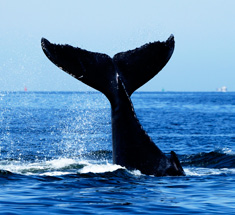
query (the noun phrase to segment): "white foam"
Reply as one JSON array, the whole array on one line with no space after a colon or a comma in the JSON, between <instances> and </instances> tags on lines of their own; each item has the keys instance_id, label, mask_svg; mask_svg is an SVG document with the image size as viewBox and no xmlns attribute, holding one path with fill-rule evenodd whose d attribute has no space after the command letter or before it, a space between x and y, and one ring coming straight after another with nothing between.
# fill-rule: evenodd
<instances>
[{"instance_id":1,"label":"white foam","mask_svg":"<svg viewBox=\"0 0 235 215\"><path fill-rule=\"evenodd\" d=\"M78 162L73 159L65 158L59 158L61 159L49 160L51 161L46 161L45 165L49 167L54 169L58 169L63 168L70 165L75 164Z\"/></svg>"},{"instance_id":2,"label":"white foam","mask_svg":"<svg viewBox=\"0 0 235 215\"><path fill-rule=\"evenodd\" d=\"M59 176L71 174L71 172L67 172L57 171L53 171L51 172L47 172L39 174L41 176Z\"/></svg>"},{"instance_id":3,"label":"white foam","mask_svg":"<svg viewBox=\"0 0 235 215\"><path fill-rule=\"evenodd\" d=\"M103 161L103 163L94 163L94 161L82 160L78 160L67 158L59 158L61 159L57 159L46 161L37 162L31 163L22 163L21 161L1 162L0 165L0 169L6 170L11 172L14 173L26 175L38 175L55 176L71 174L77 174L77 172L82 173L99 173L112 172L118 169L123 169L125 168L120 166L108 163L108 161ZM75 164L84 166L83 168L79 169L70 169L69 166ZM139 173L135 172L132 174L137 174ZM68 167L68 169L65 168Z\"/></svg>"},{"instance_id":4,"label":"white foam","mask_svg":"<svg viewBox=\"0 0 235 215\"><path fill-rule=\"evenodd\" d=\"M206 168L199 168L193 167L195 168L184 168L184 170L187 176L200 176L213 175L230 174L235 174L235 169L227 168L218 169Z\"/></svg>"},{"instance_id":5,"label":"white foam","mask_svg":"<svg viewBox=\"0 0 235 215\"><path fill-rule=\"evenodd\" d=\"M143 175L142 174L139 170L131 170L133 171L129 171L132 175L139 176Z\"/></svg>"},{"instance_id":6,"label":"white foam","mask_svg":"<svg viewBox=\"0 0 235 215\"><path fill-rule=\"evenodd\" d=\"M234 152L232 151L233 150L227 147L226 147L222 149L222 153L223 152L226 154L230 155L234 155Z\"/></svg>"},{"instance_id":7,"label":"white foam","mask_svg":"<svg viewBox=\"0 0 235 215\"><path fill-rule=\"evenodd\" d=\"M62 175L82 173L82 174L87 173L100 173L111 172L115 171L119 169L126 169L119 165L111 164L107 161L102 161L102 163L97 163L97 161L91 160L92 161L84 160L79 160L67 158L56 159L47 161L43 161L31 163L25 163L21 161L0 161L0 169L3 170L9 171L13 173L21 174L26 175L37 175L54 176L58 176ZM235 168L226 168L218 169L210 168L192 167L187 168L183 168L187 176L201 176L212 175L231 174L235 174ZM130 174L137 176L143 175L139 170L135 170L131 171L127 170ZM77 165L82 165L82 168L72 168L69 166L74 164Z\"/></svg>"},{"instance_id":8,"label":"white foam","mask_svg":"<svg viewBox=\"0 0 235 215\"><path fill-rule=\"evenodd\" d=\"M99 173L112 172L118 169L123 169L125 168L119 165L111 164L107 162L106 164L88 164L88 165L83 167L83 168L79 170L79 173Z\"/></svg>"},{"instance_id":9,"label":"white foam","mask_svg":"<svg viewBox=\"0 0 235 215\"><path fill-rule=\"evenodd\" d=\"M48 161L44 161L31 163L22 163L21 161L1 162L0 165L0 169L3 169L9 171L13 173L29 175L34 175L39 173L36 172L43 171L50 172L53 170L58 170L62 168L64 168L72 164L74 164L78 163L78 161L71 159L63 158L59 158L61 159L56 159Z\"/></svg>"}]
</instances>

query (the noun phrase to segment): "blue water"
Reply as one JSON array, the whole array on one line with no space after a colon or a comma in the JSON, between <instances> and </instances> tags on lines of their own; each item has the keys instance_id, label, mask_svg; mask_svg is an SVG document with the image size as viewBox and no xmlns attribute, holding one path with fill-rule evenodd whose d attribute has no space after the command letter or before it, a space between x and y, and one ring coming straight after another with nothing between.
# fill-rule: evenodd
<instances>
[{"instance_id":1,"label":"blue water","mask_svg":"<svg viewBox=\"0 0 235 215\"><path fill-rule=\"evenodd\" d=\"M119 165L112 165L111 131L110 106L106 98L99 93L55 92L10 92L0 92L0 214L193 214L235 214L235 131L234 127L235 109L235 93L135 93L132 98L137 115L144 128L161 150L168 154L172 149L177 153L187 175L183 177L156 177L143 175L138 171L129 171Z\"/></svg>"}]
</instances>

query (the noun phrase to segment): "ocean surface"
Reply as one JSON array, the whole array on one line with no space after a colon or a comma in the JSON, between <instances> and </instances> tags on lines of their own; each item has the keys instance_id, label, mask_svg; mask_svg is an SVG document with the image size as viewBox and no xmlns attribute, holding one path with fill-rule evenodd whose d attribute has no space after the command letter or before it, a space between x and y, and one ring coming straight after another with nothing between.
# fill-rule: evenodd
<instances>
[{"instance_id":1,"label":"ocean surface","mask_svg":"<svg viewBox=\"0 0 235 215\"><path fill-rule=\"evenodd\" d=\"M120 166L112 164L111 129L110 103L101 93L75 92L0 92L0 214L194 214L235 214L235 93L182 92L135 93L132 98L137 115L144 128L158 146L165 153L170 153L171 149L176 152L186 173L186 177L155 177L142 174L138 171L129 171Z\"/></svg>"}]
</instances>

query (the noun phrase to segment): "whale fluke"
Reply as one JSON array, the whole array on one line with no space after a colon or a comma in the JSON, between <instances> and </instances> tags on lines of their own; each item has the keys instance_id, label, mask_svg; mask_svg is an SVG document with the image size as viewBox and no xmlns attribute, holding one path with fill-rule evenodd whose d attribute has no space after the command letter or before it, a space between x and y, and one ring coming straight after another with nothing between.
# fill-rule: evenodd
<instances>
[{"instance_id":1,"label":"whale fluke","mask_svg":"<svg viewBox=\"0 0 235 215\"><path fill-rule=\"evenodd\" d=\"M109 55L89 51L67 45L58 45L50 43L47 39L42 38L41 43L43 51L50 60L60 68L82 82L105 94L111 104L112 126L113 163L124 166L128 169L137 169L145 174L159 176L172 175L173 176L185 175L184 171L175 153L171 151L171 156L167 157L154 143L142 127L135 113L130 97L133 92L154 77L164 67L171 57L174 50L175 44L173 34L164 42L157 42L149 43L133 50L116 54L112 59Z\"/></svg>"},{"instance_id":2,"label":"whale fluke","mask_svg":"<svg viewBox=\"0 0 235 215\"><path fill-rule=\"evenodd\" d=\"M136 90L147 82L160 72L160 71L167 63L171 57L174 50L174 46L175 44L173 35L171 35L166 42L157 42L149 43L144 45L139 48L125 52L117 53L119 54L114 55L113 60L115 65L117 66L118 72L125 86L125 88L129 96Z\"/></svg>"},{"instance_id":3,"label":"whale fluke","mask_svg":"<svg viewBox=\"0 0 235 215\"><path fill-rule=\"evenodd\" d=\"M106 95L109 100L111 99L113 91L115 91L116 73L118 73L122 80L126 88L126 90L129 96L137 89L154 77L166 64L170 58L174 50L174 37L172 34L166 42L158 42L149 43L133 50L119 53L112 58L105 54L87 51L82 49L73 47L69 45L60 45L52 44L43 37L41 41L42 48L47 57L60 68L77 79L93 88L98 90Z\"/></svg>"},{"instance_id":4,"label":"whale fluke","mask_svg":"<svg viewBox=\"0 0 235 215\"><path fill-rule=\"evenodd\" d=\"M113 81L115 75L114 66L112 60L108 55L87 51L79 48L75 48L69 45L59 45L53 44L44 38L42 38L41 42L42 48L47 57L56 65L64 71L79 80L91 87L105 94L109 98L113 97L111 95L114 87L111 82Z\"/></svg>"}]
</instances>

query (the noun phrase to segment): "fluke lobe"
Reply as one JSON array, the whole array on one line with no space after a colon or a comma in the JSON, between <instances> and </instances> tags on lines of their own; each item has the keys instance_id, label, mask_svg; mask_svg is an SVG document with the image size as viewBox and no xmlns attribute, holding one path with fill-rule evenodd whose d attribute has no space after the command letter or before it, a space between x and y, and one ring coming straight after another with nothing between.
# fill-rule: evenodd
<instances>
[{"instance_id":1,"label":"fluke lobe","mask_svg":"<svg viewBox=\"0 0 235 215\"><path fill-rule=\"evenodd\" d=\"M131 170L135 169L140 170L143 174L159 176L180 176L185 175L184 171L175 153L172 151L170 157L167 157L154 143L144 130L136 116L130 97L133 92L154 77L166 64L172 55L174 48L174 38L172 34L166 42L157 42L149 43L130 51L118 53L112 58L105 54L87 51L82 49L73 47L69 45L58 45L50 43L47 39L42 38L41 42L42 48L45 54L53 63L66 72L84 83L103 93L107 97L111 105L112 127L113 163L123 166Z\"/></svg>"}]
</instances>

